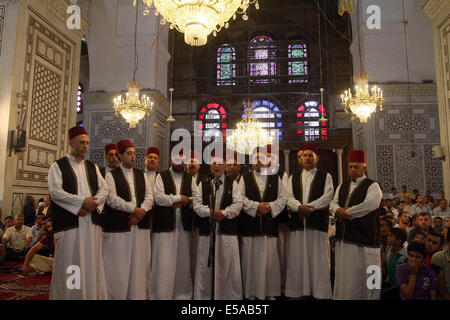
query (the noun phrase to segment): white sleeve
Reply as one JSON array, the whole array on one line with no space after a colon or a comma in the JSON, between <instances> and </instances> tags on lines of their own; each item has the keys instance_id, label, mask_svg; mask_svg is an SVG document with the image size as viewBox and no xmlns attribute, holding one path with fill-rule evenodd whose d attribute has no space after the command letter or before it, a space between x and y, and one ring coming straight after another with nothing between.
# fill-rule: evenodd
<instances>
[{"instance_id":1,"label":"white sleeve","mask_svg":"<svg viewBox=\"0 0 450 320\"><path fill-rule=\"evenodd\" d=\"M285 209L286 201L284 194L283 185L282 181L278 176L278 182L277 199L274 201L269 203L269 204L271 208L271 214L273 218L274 218Z\"/></svg>"},{"instance_id":2,"label":"white sleeve","mask_svg":"<svg viewBox=\"0 0 450 320\"><path fill-rule=\"evenodd\" d=\"M172 206L174 203L182 201L180 195L173 195L175 194L166 195L164 191L164 186L161 175L159 174L156 179L155 183L154 192L154 199L156 204L160 206L164 206L167 207Z\"/></svg>"},{"instance_id":3,"label":"white sleeve","mask_svg":"<svg viewBox=\"0 0 450 320\"><path fill-rule=\"evenodd\" d=\"M201 217L209 217L210 215L210 209L208 205L203 205L202 185L203 183L202 181L195 190L194 197L193 208L197 215Z\"/></svg>"},{"instance_id":4,"label":"white sleeve","mask_svg":"<svg viewBox=\"0 0 450 320\"><path fill-rule=\"evenodd\" d=\"M313 206L315 211L316 210L324 209L328 207L329 207L330 201L333 199L334 191L333 181L331 175L327 173L325 186L324 193L321 197L307 204Z\"/></svg>"},{"instance_id":5,"label":"white sleeve","mask_svg":"<svg viewBox=\"0 0 450 320\"><path fill-rule=\"evenodd\" d=\"M143 203L141 204L141 208L145 210L146 212L150 210L152 208L153 204L153 194L148 176L144 172L145 188L145 195Z\"/></svg>"},{"instance_id":6,"label":"white sleeve","mask_svg":"<svg viewBox=\"0 0 450 320\"><path fill-rule=\"evenodd\" d=\"M232 195L233 201L231 205L227 206L224 210L223 213L227 219L232 219L238 216L241 210L243 205L243 201L241 195L239 185L235 181L233 182Z\"/></svg>"},{"instance_id":7,"label":"white sleeve","mask_svg":"<svg viewBox=\"0 0 450 320\"><path fill-rule=\"evenodd\" d=\"M27 229L26 238L32 238L33 237L32 233L31 228L28 227Z\"/></svg>"},{"instance_id":8,"label":"white sleeve","mask_svg":"<svg viewBox=\"0 0 450 320\"><path fill-rule=\"evenodd\" d=\"M336 210L340 208L339 203L339 192L342 185L339 185L337 188L333 198L331 202L330 203L330 213L334 218Z\"/></svg>"},{"instance_id":9,"label":"white sleeve","mask_svg":"<svg viewBox=\"0 0 450 320\"><path fill-rule=\"evenodd\" d=\"M351 207L347 209L347 212L352 215L352 219L355 218L359 218L365 216L379 207L382 197L382 192L380 187L378 183L374 182L368 189L366 197L363 202L357 205Z\"/></svg>"},{"instance_id":10,"label":"white sleeve","mask_svg":"<svg viewBox=\"0 0 450 320\"><path fill-rule=\"evenodd\" d=\"M242 198L243 202L243 209L245 213L253 217L256 217L257 209L259 205L259 202L253 201L249 199L245 196L246 192L245 191L245 185L244 178L241 177L239 184L240 194Z\"/></svg>"},{"instance_id":11,"label":"white sleeve","mask_svg":"<svg viewBox=\"0 0 450 320\"><path fill-rule=\"evenodd\" d=\"M98 190L96 195L94 196L97 198L96 202L98 203L97 212L102 213L105 204L108 196L108 187L97 165L95 164L96 171L98 180Z\"/></svg>"},{"instance_id":12,"label":"white sleeve","mask_svg":"<svg viewBox=\"0 0 450 320\"><path fill-rule=\"evenodd\" d=\"M78 215L79 212L85 199L84 197L77 195L71 194L63 190L62 185L62 174L56 162L51 165L48 176L48 183L49 193L51 200L61 207L75 215Z\"/></svg>"},{"instance_id":13,"label":"white sleeve","mask_svg":"<svg viewBox=\"0 0 450 320\"><path fill-rule=\"evenodd\" d=\"M111 173L109 171L106 175L106 182L108 186L109 191L107 201L108 205L112 208L120 211L129 213L133 213L136 206L135 204L131 202L127 202L123 199L118 196L117 197L117 193L114 179Z\"/></svg>"},{"instance_id":14,"label":"white sleeve","mask_svg":"<svg viewBox=\"0 0 450 320\"><path fill-rule=\"evenodd\" d=\"M287 205L292 212L298 212L298 209L301 204L301 202L296 199L293 193L292 183L292 179L293 177L291 174L291 176L287 181L285 185L286 185L286 189Z\"/></svg>"}]
</instances>

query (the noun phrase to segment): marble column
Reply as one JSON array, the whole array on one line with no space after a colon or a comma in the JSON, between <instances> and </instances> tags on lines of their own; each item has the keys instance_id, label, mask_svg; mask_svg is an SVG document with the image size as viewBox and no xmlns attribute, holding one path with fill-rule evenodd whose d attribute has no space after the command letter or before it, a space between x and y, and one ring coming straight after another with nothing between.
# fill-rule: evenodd
<instances>
[{"instance_id":1,"label":"marble column","mask_svg":"<svg viewBox=\"0 0 450 320\"><path fill-rule=\"evenodd\" d=\"M289 149L287 150L283 150L284 155L285 167L285 171L289 177L289 159L290 151Z\"/></svg>"},{"instance_id":2,"label":"marble column","mask_svg":"<svg viewBox=\"0 0 450 320\"><path fill-rule=\"evenodd\" d=\"M343 174L342 161L343 149L333 149L333 153L334 151L337 155L338 169L338 183L339 185L342 184L343 180Z\"/></svg>"},{"instance_id":3,"label":"marble column","mask_svg":"<svg viewBox=\"0 0 450 320\"><path fill-rule=\"evenodd\" d=\"M441 144L444 151L445 159L442 163L442 169L445 195L447 199L450 195L450 105L450 71L449 67L450 55L450 2L447 0L427 0L422 8L432 23L434 44L435 64L438 101L439 117Z\"/></svg>"}]
</instances>

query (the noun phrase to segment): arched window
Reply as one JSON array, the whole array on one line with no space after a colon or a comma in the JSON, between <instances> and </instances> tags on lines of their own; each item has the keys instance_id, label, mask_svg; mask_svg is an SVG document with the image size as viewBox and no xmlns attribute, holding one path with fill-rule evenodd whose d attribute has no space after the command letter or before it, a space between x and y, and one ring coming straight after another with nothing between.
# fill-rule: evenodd
<instances>
[{"instance_id":1,"label":"arched window","mask_svg":"<svg viewBox=\"0 0 450 320\"><path fill-rule=\"evenodd\" d=\"M278 136L279 140L282 140L282 117L279 108L273 103L269 101L265 100L260 100L252 102L251 106L253 110L255 116L259 121L261 127L267 129L272 137L277 138L277 129L278 131ZM246 116L245 114L248 110L248 108L245 108L241 118L245 118Z\"/></svg>"},{"instance_id":2,"label":"arched window","mask_svg":"<svg viewBox=\"0 0 450 320\"><path fill-rule=\"evenodd\" d=\"M76 109L77 113L82 113L83 111L83 100L82 102L83 87L80 83L78 86L77 97Z\"/></svg>"},{"instance_id":3,"label":"arched window","mask_svg":"<svg viewBox=\"0 0 450 320\"><path fill-rule=\"evenodd\" d=\"M292 44L288 46L288 59L289 57L288 66L288 70L289 76L293 76L289 81L289 83L304 83L308 82L307 76L308 74L308 63L307 58L308 56L306 44Z\"/></svg>"},{"instance_id":4,"label":"arched window","mask_svg":"<svg viewBox=\"0 0 450 320\"><path fill-rule=\"evenodd\" d=\"M273 44L273 40L267 36L257 36L250 41L248 56L250 62L248 67L249 71L249 75L252 77L251 82L254 83L269 83L269 81L272 83L276 82L276 79L269 79L270 76L274 76L277 72L277 68L276 63L274 60L276 57L276 48Z\"/></svg>"},{"instance_id":5,"label":"arched window","mask_svg":"<svg viewBox=\"0 0 450 320\"><path fill-rule=\"evenodd\" d=\"M225 44L220 47L217 51L217 85L222 86L235 85L236 70L236 66L234 62L235 60L235 49L229 45Z\"/></svg>"},{"instance_id":6,"label":"arched window","mask_svg":"<svg viewBox=\"0 0 450 320\"><path fill-rule=\"evenodd\" d=\"M319 120L322 116L327 119L327 115L324 107L314 100L306 102L298 108L297 118L297 122L298 126L297 133L299 135L304 135L304 141L314 141L319 139L323 141L327 140L327 122L320 122Z\"/></svg>"},{"instance_id":7,"label":"arched window","mask_svg":"<svg viewBox=\"0 0 450 320\"><path fill-rule=\"evenodd\" d=\"M201 109L200 113L199 118L202 122L200 125L200 129L202 129L203 140L207 142L212 140L215 137L225 137L226 133L227 124L226 123L226 111L224 107L216 103L210 103Z\"/></svg>"}]
</instances>

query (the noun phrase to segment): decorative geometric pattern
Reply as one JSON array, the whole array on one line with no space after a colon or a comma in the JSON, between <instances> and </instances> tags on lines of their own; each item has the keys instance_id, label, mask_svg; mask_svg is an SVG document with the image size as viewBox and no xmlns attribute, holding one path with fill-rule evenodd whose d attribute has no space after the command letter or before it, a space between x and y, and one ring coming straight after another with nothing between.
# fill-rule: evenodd
<instances>
[{"instance_id":1,"label":"decorative geometric pattern","mask_svg":"<svg viewBox=\"0 0 450 320\"><path fill-rule=\"evenodd\" d=\"M257 36L250 41L250 45L248 53L248 59L252 61L248 67L250 76L269 76L276 75L277 69L276 62L255 62L258 60L268 60L276 58L276 50L275 46L271 44L273 41L270 37L264 36ZM252 79L251 82L256 83L267 83L270 81L266 78L261 79ZM276 82L276 79L271 79L271 82Z\"/></svg>"},{"instance_id":2,"label":"decorative geometric pattern","mask_svg":"<svg viewBox=\"0 0 450 320\"><path fill-rule=\"evenodd\" d=\"M121 136L126 137L135 136L137 133L137 128L129 128L129 127L126 123L122 123L117 121L113 121L106 123L102 123L100 126L100 134L106 136L112 136L119 137Z\"/></svg>"},{"instance_id":3,"label":"decorative geometric pattern","mask_svg":"<svg viewBox=\"0 0 450 320\"><path fill-rule=\"evenodd\" d=\"M52 46L46 42L44 41L38 36L37 38L36 47L36 54L40 57L44 59L56 67L61 70L63 69L63 53L56 49Z\"/></svg>"},{"instance_id":4,"label":"decorative geometric pattern","mask_svg":"<svg viewBox=\"0 0 450 320\"><path fill-rule=\"evenodd\" d=\"M377 180L382 190L382 191L386 192L390 191L393 186L395 186L394 175L394 170L393 163L394 165L393 145L376 145L376 153L377 175Z\"/></svg>"},{"instance_id":5,"label":"decorative geometric pattern","mask_svg":"<svg viewBox=\"0 0 450 320\"><path fill-rule=\"evenodd\" d=\"M27 165L45 168L50 168L51 164L56 160L56 150L53 150L40 147L29 144L28 147L28 154Z\"/></svg>"},{"instance_id":6,"label":"decorative geometric pattern","mask_svg":"<svg viewBox=\"0 0 450 320\"><path fill-rule=\"evenodd\" d=\"M411 115L413 116L386 116L385 120L386 126L388 130L399 131L411 130L418 131L427 131L427 117L425 116Z\"/></svg>"},{"instance_id":7,"label":"decorative geometric pattern","mask_svg":"<svg viewBox=\"0 0 450 320\"><path fill-rule=\"evenodd\" d=\"M30 138L40 141L55 145L58 145L57 137L59 109L60 105L59 97L61 88L61 77L40 63L36 62L33 92L33 98L31 120L31 127Z\"/></svg>"},{"instance_id":8,"label":"decorative geometric pattern","mask_svg":"<svg viewBox=\"0 0 450 320\"><path fill-rule=\"evenodd\" d=\"M89 160L97 164L99 168L101 168L105 166L104 149L90 149L89 156Z\"/></svg>"},{"instance_id":9,"label":"decorative geometric pattern","mask_svg":"<svg viewBox=\"0 0 450 320\"><path fill-rule=\"evenodd\" d=\"M432 193L438 193L443 190L443 182L442 175L443 177L442 168L442 160L433 159L432 154L432 149L433 145L424 145L424 158L425 178L426 190L428 190Z\"/></svg>"},{"instance_id":10,"label":"decorative geometric pattern","mask_svg":"<svg viewBox=\"0 0 450 320\"><path fill-rule=\"evenodd\" d=\"M145 170L145 158L146 148L136 148L135 153L136 151L136 157L135 168L143 170L144 168Z\"/></svg>"},{"instance_id":11,"label":"decorative geometric pattern","mask_svg":"<svg viewBox=\"0 0 450 320\"><path fill-rule=\"evenodd\" d=\"M394 148L395 157L396 177L397 186L407 185L408 190L418 189L419 193L423 194L424 190L424 174L423 151L422 145L395 145Z\"/></svg>"},{"instance_id":12,"label":"decorative geometric pattern","mask_svg":"<svg viewBox=\"0 0 450 320\"><path fill-rule=\"evenodd\" d=\"M308 61L306 60L307 56L307 48L305 44L295 44L288 46L288 58L291 59L288 63L288 74L291 76L308 76ZM308 79L289 79L289 83L301 83L308 82Z\"/></svg>"},{"instance_id":13,"label":"decorative geometric pattern","mask_svg":"<svg viewBox=\"0 0 450 320\"><path fill-rule=\"evenodd\" d=\"M3 29L5 14L6 7L4 5L0 5L0 55L1 57L2 41Z\"/></svg>"},{"instance_id":14,"label":"decorative geometric pattern","mask_svg":"<svg viewBox=\"0 0 450 320\"><path fill-rule=\"evenodd\" d=\"M217 51L217 86L224 85L235 85L234 77L236 76L236 66L234 62L235 58L235 49L229 45L225 44L220 47Z\"/></svg>"}]
</instances>

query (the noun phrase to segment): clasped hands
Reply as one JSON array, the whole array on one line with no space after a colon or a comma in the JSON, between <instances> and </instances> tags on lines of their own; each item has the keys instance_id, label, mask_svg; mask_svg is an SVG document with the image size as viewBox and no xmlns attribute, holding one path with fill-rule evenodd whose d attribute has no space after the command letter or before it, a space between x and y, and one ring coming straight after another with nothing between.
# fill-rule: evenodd
<instances>
[{"instance_id":1,"label":"clasped hands","mask_svg":"<svg viewBox=\"0 0 450 320\"><path fill-rule=\"evenodd\" d=\"M82 206L78 214L80 216L86 216L97 208L99 204L96 202L97 198L98 197L92 197L92 196L84 199Z\"/></svg>"},{"instance_id":2,"label":"clasped hands","mask_svg":"<svg viewBox=\"0 0 450 320\"><path fill-rule=\"evenodd\" d=\"M133 212L129 217L129 225L137 225L144 217L146 213L146 212L144 209L136 207Z\"/></svg>"},{"instance_id":3,"label":"clasped hands","mask_svg":"<svg viewBox=\"0 0 450 320\"><path fill-rule=\"evenodd\" d=\"M310 205L303 204L298 207L298 214L300 219L302 220L305 218L310 216L313 211L315 207Z\"/></svg>"},{"instance_id":4,"label":"clasped hands","mask_svg":"<svg viewBox=\"0 0 450 320\"><path fill-rule=\"evenodd\" d=\"M188 206L189 205L191 201L188 197L184 195L180 195L181 201L177 202L172 205L172 208L177 209L178 209L184 206Z\"/></svg>"},{"instance_id":5,"label":"clasped hands","mask_svg":"<svg viewBox=\"0 0 450 320\"><path fill-rule=\"evenodd\" d=\"M271 212L271 208L269 202L260 202L257 209L256 215L259 216L267 214Z\"/></svg>"},{"instance_id":6,"label":"clasped hands","mask_svg":"<svg viewBox=\"0 0 450 320\"><path fill-rule=\"evenodd\" d=\"M340 208L335 211L335 216L338 220L342 222L343 221L350 220L352 217L352 215L347 212L348 207L342 207L344 208Z\"/></svg>"}]
</instances>

